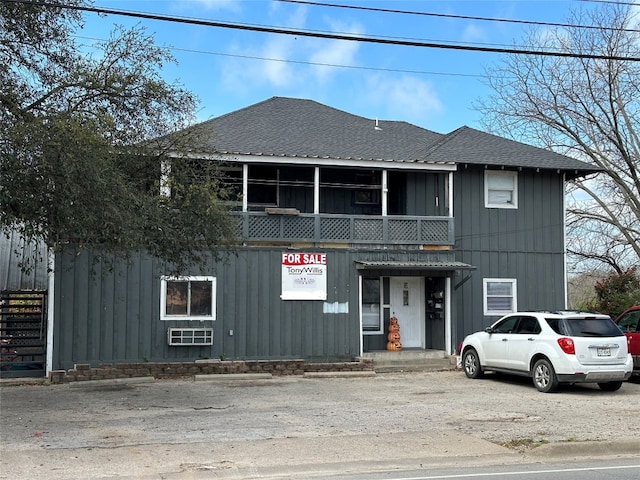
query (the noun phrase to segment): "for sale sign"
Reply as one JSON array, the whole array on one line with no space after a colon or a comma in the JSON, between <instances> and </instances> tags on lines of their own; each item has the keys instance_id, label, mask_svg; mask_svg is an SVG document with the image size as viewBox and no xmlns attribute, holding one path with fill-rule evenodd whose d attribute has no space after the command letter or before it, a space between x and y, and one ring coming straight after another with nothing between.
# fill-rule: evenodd
<instances>
[{"instance_id":1,"label":"for sale sign","mask_svg":"<svg viewBox=\"0 0 640 480\"><path fill-rule=\"evenodd\" d=\"M281 299L286 300L326 300L327 296L327 287L326 254L322 253L282 253L282 288Z\"/></svg>"}]
</instances>

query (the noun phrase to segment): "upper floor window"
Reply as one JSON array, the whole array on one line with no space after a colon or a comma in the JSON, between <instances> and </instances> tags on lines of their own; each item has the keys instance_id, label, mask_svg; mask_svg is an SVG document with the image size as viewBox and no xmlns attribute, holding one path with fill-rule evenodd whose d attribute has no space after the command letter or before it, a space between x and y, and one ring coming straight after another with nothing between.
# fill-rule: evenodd
<instances>
[{"instance_id":1,"label":"upper floor window","mask_svg":"<svg viewBox=\"0 0 640 480\"><path fill-rule=\"evenodd\" d=\"M517 311L517 300L516 279L483 279L483 287L484 315L491 316L499 316Z\"/></svg>"},{"instance_id":2,"label":"upper floor window","mask_svg":"<svg viewBox=\"0 0 640 480\"><path fill-rule=\"evenodd\" d=\"M485 170L485 180L484 184L485 200L485 208L518 208L518 181L517 172L511 171L499 171Z\"/></svg>"},{"instance_id":3,"label":"upper floor window","mask_svg":"<svg viewBox=\"0 0 640 480\"><path fill-rule=\"evenodd\" d=\"M193 276L189 277L162 277L161 282L161 320L215 320L216 278L207 276Z\"/></svg>"},{"instance_id":4,"label":"upper floor window","mask_svg":"<svg viewBox=\"0 0 640 480\"><path fill-rule=\"evenodd\" d=\"M381 198L381 172L377 171L373 171L366 174L355 174L354 197L354 204L371 204L376 205L380 204Z\"/></svg>"}]
</instances>

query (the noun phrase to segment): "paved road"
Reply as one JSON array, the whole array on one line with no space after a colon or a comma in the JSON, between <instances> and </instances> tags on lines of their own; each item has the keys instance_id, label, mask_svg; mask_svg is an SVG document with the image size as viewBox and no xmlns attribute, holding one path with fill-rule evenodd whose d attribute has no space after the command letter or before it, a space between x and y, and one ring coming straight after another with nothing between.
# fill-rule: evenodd
<instances>
[{"instance_id":1,"label":"paved road","mask_svg":"<svg viewBox=\"0 0 640 480\"><path fill-rule=\"evenodd\" d=\"M323 476L323 480L471 480L617 480L640 480L640 461L636 459L605 459L599 458L595 461L584 460L574 463L561 463L504 465L482 466L475 465L470 467L462 465L451 467L431 467L414 470L358 473Z\"/></svg>"},{"instance_id":2,"label":"paved road","mask_svg":"<svg viewBox=\"0 0 640 480\"><path fill-rule=\"evenodd\" d=\"M472 381L459 372L383 374L374 377L326 378L286 378L239 380L216 377L215 381L167 380L144 379L134 382L91 382L49 386L17 386L0 388L1 453L0 479L151 478L156 479L237 478L302 478L338 472L423 468L427 465L484 465L550 461L559 458L569 461L587 456L632 457L640 456L640 424L629 420L640 418L640 383L626 383L619 392L603 392L592 386L568 387L555 394L540 394L528 380L501 378Z\"/></svg>"}]
</instances>

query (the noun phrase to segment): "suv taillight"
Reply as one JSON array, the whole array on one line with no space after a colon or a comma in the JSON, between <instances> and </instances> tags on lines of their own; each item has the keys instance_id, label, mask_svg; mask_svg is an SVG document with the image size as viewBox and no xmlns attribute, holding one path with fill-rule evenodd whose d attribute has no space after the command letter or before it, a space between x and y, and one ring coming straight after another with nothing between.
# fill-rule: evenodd
<instances>
[{"instance_id":1,"label":"suv taillight","mask_svg":"<svg viewBox=\"0 0 640 480\"><path fill-rule=\"evenodd\" d=\"M560 347L564 353L569 354L575 354L575 346L573 340L570 338L564 337L560 337L557 341Z\"/></svg>"}]
</instances>

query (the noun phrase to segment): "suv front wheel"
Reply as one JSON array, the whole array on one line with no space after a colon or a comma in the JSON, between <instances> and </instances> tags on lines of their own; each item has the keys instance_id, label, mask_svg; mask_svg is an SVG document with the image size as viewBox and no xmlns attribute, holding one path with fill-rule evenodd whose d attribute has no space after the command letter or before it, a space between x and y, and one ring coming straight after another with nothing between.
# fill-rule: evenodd
<instances>
[{"instance_id":1,"label":"suv front wheel","mask_svg":"<svg viewBox=\"0 0 640 480\"><path fill-rule=\"evenodd\" d=\"M478 354L475 349L469 348L464 352L462 360L462 365L465 373L467 377L473 379L480 378L483 374L482 366L481 366Z\"/></svg>"},{"instance_id":2,"label":"suv front wheel","mask_svg":"<svg viewBox=\"0 0 640 480\"><path fill-rule=\"evenodd\" d=\"M552 365L547 359L540 359L535 364L533 370L533 381L534 385L540 392L547 393L554 392L557 388L559 383Z\"/></svg>"}]
</instances>

